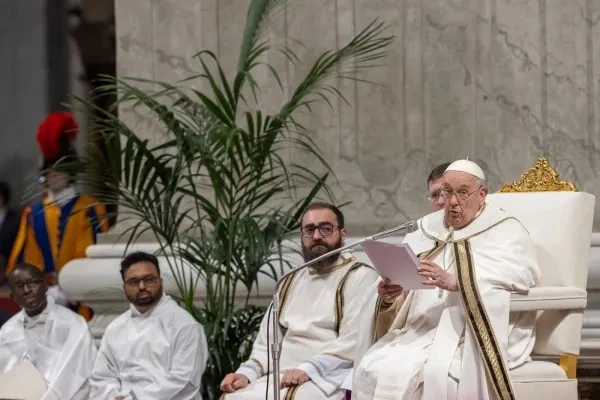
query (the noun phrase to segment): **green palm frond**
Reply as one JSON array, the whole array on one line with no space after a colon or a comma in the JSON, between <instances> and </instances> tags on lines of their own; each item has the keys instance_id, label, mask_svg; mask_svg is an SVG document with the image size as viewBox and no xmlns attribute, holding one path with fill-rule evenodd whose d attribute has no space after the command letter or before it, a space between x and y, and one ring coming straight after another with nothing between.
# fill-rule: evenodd
<instances>
[{"instance_id":1,"label":"green palm frond","mask_svg":"<svg viewBox=\"0 0 600 400\"><path fill-rule=\"evenodd\" d=\"M119 219L127 224L123 236L131 243L148 231L160 240L162 253L174 255L167 259L178 290L181 304L205 326L211 350L203 394L209 399L217 399L218 381L248 355L230 343L247 343L260 323L256 309L249 307L251 292L260 290L259 281L263 275L275 279L292 266L283 257L283 240L299 230L299 220L305 207L317 198L336 202L329 184L335 177L309 127L302 124L297 114L301 109L311 111L316 103L332 105L335 98L345 100L337 85L340 79L361 80L360 72L377 64L385 55L393 37L385 34L387 26L376 19L345 45L322 54L275 114L248 103L244 96L251 92L256 100L259 88L253 75L257 65L266 66L277 83L282 86L277 70L265 61L267 52L279 51L293 61L298 58L292 48L271 44L266 35L270 22L286 8L286 0L251 0L248 9L236 72L228 78L217 56L207 49L195 55L201 72L177 83L131 78L102 77L94 96L117 93L116 108L137 116L144 128L134 128L111 113L80 100L102 117L94 126L94 133L101 147L90 146L83 160L82 183L96 189L96 198L107 205L119 205ZM311 166L292 163L285 156L290 149L305 154L315 162ZM206 287L207 295L201 304L194 304L194 295L200 283ZM150 135L140 129L150 129L161 138L146 140ZM235 297L242 288L247 294L245 300ZM239 310L240 300L244 310L252 310L247 315Z\"/></svg>"}]
</instances>

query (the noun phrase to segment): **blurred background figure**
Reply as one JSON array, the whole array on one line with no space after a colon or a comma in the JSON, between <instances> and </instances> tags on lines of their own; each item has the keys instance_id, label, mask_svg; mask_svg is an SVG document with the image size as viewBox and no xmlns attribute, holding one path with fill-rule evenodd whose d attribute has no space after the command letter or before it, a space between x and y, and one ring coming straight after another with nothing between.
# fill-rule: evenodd
<instances>
[{"instance_id":1,"label":"blurred background figure","mask_svg":"<svg viewBox=\"0 0 600 400\"><path fill-rule=\"evenodd\" d=\"M25 208L21 220L18 234L8 264L7 273L18 263L33 264L45 273L49 293L58 304L72 308L89 320L93 317L90 309L68 299L58 286L58 275L63 266L73 259L85 258L85 249L96 242L97 234L109 230L105 207L94 198L88 195L80 193L75 186L77 173L80 167L77 153L73 145L78 134L78 124L69 112L57 112L51 114L43 121L38 130L37 138L43 157L41 180L46 190L42 199Z\"/></svg>"},{"instance_id":2,"label":"blurred background figure","mask_svg":"<svg viewBox=\"0 0 600 400\"><path fill-rule=\"evenodd\" d=\"M11 195L11 190L9 184L4 181L0 181L0 256L2 257L2 261L0 261L0 271L3 278L4 274L4 270L6 262L10 256L11 251L19 228L19 213L10 207ZM2 278L0 278L0 283L2 282Z\"/></svg>"}]
</instances>

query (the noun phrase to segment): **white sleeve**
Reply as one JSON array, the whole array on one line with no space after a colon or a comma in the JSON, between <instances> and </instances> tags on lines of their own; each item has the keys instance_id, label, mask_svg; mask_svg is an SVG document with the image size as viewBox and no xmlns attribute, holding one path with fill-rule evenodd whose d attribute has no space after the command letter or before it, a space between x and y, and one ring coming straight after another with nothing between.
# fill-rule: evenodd
<instances>
[{"instance_id":1,"label":"white sleeve","mask_svg":"<svg viewBox=\"0 0 600 400\"><path fill-rule=\"evenodd\" d=\"M249 359L241 365L236 372L245 375L251 383L267 373L267 365L269 365L269 357L270 357L267 338L272 343L273 335L273 330L272 326L273 322L271 318L271 306L269 306L264 316L261 323L259 331L253 345ZM282 341L283 337L283 333L278 323L278 336Z\"/></svg>"},{"instance_id":2,"label":"white sleeve","mask_svg":"<svg viewBox=\"0 0 600 400\"><path fill-rule=\"evenodd\" d=\"M90 379L90 399L113 399L120 394L121 386L116 367L116 363L109 342L107 333L105 331L96 359Z\"/></svg>"},{"instance_id":3,"label":"white sleeve","mask_svg":"<svg viewBox=\"0 0 600 400\"><path fill-rule=\"evenodd\" d=\"M86 323L85 325L73 328L71 333L65 342L63 351L60 359L56 361L58 371L55 378L51 383L45 395L41 400L57 400L79 398L86 398L89 394L89 378L91 374L97 354L97 350L90 332Z\"/></svg>"},{"instance_id":4,"label":"white sleeve","mask_svg":"<svg viewBox=\"0 0 600 400\"><path fill-rule=\"evenodd\" d=\"M355 358L359 330L364 328L360 326L361 318L361 307L364 295L378 278L377 272L368 267L362 267L350 274L343 294L344 298L343 316L338 337L319 354L301 365L298 368L306 372L314 383L329 396L338 390L351 372Z\"/></svg>"},{"instance_id":5,"label":"white sleeve","mask_svg":"<svg viewBox=\"0 0 600 400\"><path fill-rule=\"evenodd\" d=\"M171 340L173 350L170 368L167 374L161 376L150 385L140 389L136 388L132 392L138 400L153 399L165 399L192 400L197 398L201 384L201 380L207 361L207 343L203 328L199 323L185 325Z\"/></svg>"}]
</instances>

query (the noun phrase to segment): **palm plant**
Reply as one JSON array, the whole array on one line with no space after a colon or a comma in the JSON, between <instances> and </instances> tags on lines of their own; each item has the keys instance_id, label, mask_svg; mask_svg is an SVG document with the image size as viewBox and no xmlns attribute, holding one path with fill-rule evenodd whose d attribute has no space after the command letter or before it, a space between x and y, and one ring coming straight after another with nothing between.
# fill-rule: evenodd
<instances>
[{"instance_id":1,"label":"palm plant","mask_svg":"<svg viewBox=\"0 0 600 400\"><path fill-rule=\"evenodd\" d=\"M273 67L261 61L269 50L279 50L292 62L298 61L293 51L286 47L276 48L264 38L268 23L284 5L285 0L252 0L249 5L236 74L228 79L214 53L205 50L196 55L202 72L176 84L130 78L116 79L107 76L97 95L117 91L117 106L142 115L166 135L159 145L152 145L115 116L107 113L95 128L109 150L101 152L90 149L81 176L84 183L98 188L95 194L101 202L119 205L119 220L127 226L123 234L131 244L145 232L151 232L161 245L161 253L170 255L167 259L183 306L204 326L210 348L209 363L203 381L203 398L214 399L218 397L220 379L247 358L264 310L250 304L250 291L258 289L258 277L263 273L275 280L288 265L282 256L282 241L288 233L299 229L299 218L305 206L319 196L332 196L328 186L332 175L309 131L296 117L301 108L310 111L313 103L320 101L330 103L332 97L343 97L335 85L337 78L357 79L358 72L384 57L392 36L384 36L385 24L374 21L343 47L322 54L277 113L269 114L259 108L260 87L253 75L258 66L266 66L275 80L281 85L279 75ZM285 161L281 152L291 148L299 149L314 157L318 168L310 168ZM200 282L207 289L202 304L194 304L194 294ZM193 81L200 81L208 90L193 89ZM238 292L246 292L245 298L240 299Z\"/></svg>"}]
</instances>

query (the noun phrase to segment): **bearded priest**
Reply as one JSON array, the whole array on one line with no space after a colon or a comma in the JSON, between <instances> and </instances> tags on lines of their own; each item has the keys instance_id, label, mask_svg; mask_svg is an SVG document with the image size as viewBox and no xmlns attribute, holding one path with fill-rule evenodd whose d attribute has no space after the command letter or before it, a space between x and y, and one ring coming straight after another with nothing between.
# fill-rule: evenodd
<instances>
[{"instance_id":1,"label":"bearded priest","mask_svg":"<svg viewBox=\"0 0 600 400\"><path fill-rule=\"evenodd\" d=\"M405 241L422 260L417 272L424 278L423 285L432 288L406 291L395 300L396 316L384 335L363 354L357 354L355 371L352 381L352 398L358 400L388 399L392 400L411 399L439 400L456 399L515 399L508 372L529 360L534 343L535 312L509 312L510 292L525 293L539 282L541 273L537 263L534 244L527 231L519 221L486 199L488 192L483 171L471 160L459 160L449 165L444 174L441 193L445 200L444 209L430 214L419 220L419 230L407 235ZM375 309L381 309L379 298Z\"/></svg>"},{"instance_id":2,"label":"bearded priest","mask_svg":"<svg viewBox=\"0 0 600 400\"><path fill-rule=\"evenodd\" d=\"M290 275L280 286L279 296L280 300L279 335L282 339L280 356L281 386L281 399L311 400L330 399L343 399L346 392L339 387L352 369L356 342L357 324L362 297L367 289L376 282L378 275L372 268L358 261L349 253L342 252ZM221 390L226 393L221 400L264 400L267 392L273 399L272 372L268 368L271 355L269 349L269 338L273 337L269 312L264 317L249 360L242 364L236 372L226 376L221 383ZM305 262L343 246L346 235L343 213L336 207L327 203L313 203L307 207L301 219L301 238L303 258Z\"/></svg>"}]
</instances>

